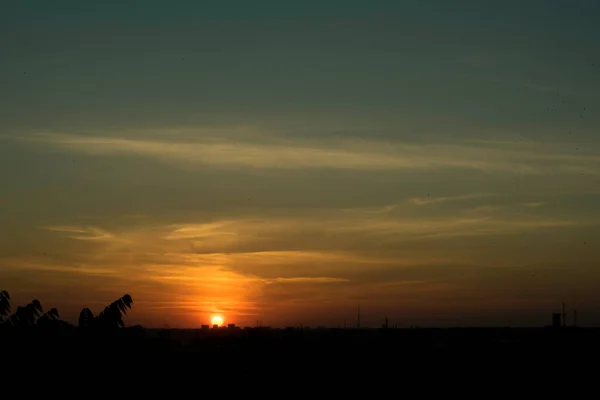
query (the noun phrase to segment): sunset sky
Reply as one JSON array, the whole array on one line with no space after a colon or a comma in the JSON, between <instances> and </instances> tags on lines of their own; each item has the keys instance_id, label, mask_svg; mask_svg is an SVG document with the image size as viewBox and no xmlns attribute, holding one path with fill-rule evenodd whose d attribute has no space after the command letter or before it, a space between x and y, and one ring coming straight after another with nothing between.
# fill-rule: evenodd
<instances>
[{"instance_id":1,"label":"sunset sky","mask_svg":"<svg viewBox=\"0 0 600 400\"><path fill-rule=\"evenodd\" d=\"M64 1L32 0L3 3L0 19L0 287L11 294L14 308L37 297L45 308L56 307L64 320L75 323L83 306L99 312L106 304L129 292L135 304L125 323L156 327L196 327L221 314L226 324L281 326L354 325L359 302L363 325L380 326L386 315L397 326L504 325L547 325L564 300L569 311L577 307L580 325L600 325L600 0L458 1L436 0L376 1Z\"/></svg>"}]
</instances>

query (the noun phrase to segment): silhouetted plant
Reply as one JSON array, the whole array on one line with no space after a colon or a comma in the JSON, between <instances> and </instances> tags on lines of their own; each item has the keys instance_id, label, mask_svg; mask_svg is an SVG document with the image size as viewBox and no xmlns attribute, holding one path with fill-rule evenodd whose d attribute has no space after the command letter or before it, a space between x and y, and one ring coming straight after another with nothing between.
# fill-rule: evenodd
<instances>
[{"instance_id":1,"label":"silhouetted plant","mask_svg":"<svg viewBox=\"0 0 600 400\"><path fill-rule=\"evenodd\" d=\"M19 306L15 312L11 315L9 319L10 323L14 326L31 326L35 324L37 319L42 312L43 314L43 309L41 304L38 299L34 299L34 300L25 306Z\"/></svg>"},{"instance_id":2,"label":"silhouetted plant","mask_svg":"<svg viewBox=\"0 0 600 400\"><path fill-rule=\"evenodd\" d=\"M53 321L55 321L59 319L59 313L57 309L56 308L52 308L52 309L40 316L37 321L37 324L43 323L47 323Z\"/></svg>"},{"instance_id":3,"label":"silhouetted plant","mask_svg":"<svg viewBox=\"0 0 600 400\"><path fill-rule=\"evenodd\" d=\"M78 325L81 328L89 328L93 326L94 320L94 316L92 312L89 308L84 308L80 313Z\"/></svg>"},{"instance_id":4,"label":"silhouetted plant","mask_svg":"<svg viewBox=\"0 0 600 400\"><path fill-rule=\"evenodd\" d=\"M20 327L33 326L37 324L47 324L55 321L59 321L60 316L58 311L55 307L45 313L39 300L35 299L25 306L19 306L13 314L10 314L11 308L10 297L7 291L0 291L0 323L11 326ZM98 328L113 328L124 327L124 323L123 318L131 308L133 303L132 297L128 294L112 302L95 318L92 312L89 308L85 308L81 311L79 319L79 326L83 328L93 327Z\"/></svg>"},{"instance_id":5,"label":"silhouetted plant","mask_svg":"<svg viewBox=\"0 0 600 400\"><path fill-rule=\"evenodd\" d=\"M0 322L4 322L9 315L10 315L11 309L10 296L8 292L6 291L0 291Z\"/></svg>"},{"instance_id":6,"label":"silhouetted plant","mask_svg":"<svg viewBox=\"0 0 600 400\"><path fill-rule=\"evenodd\" d=\"M85 308L80 312L79 325L81 327L91 327L103 329L107 328L109 329L121 327L124 327L123 316L127 314L128 310L130 310L133 303L133 298L127 294L116 300L110 304L94 318L90 308Z\"/></svg>"},{"instance_id":7,"label":"silhouetted plant","mask_svg":"<svg viewBox=\"0 0 600 400\"><path fill-rule=\"evenodd\" d=\"M97 318L101 326L112 327L124 327L123 316L130 310L133 303L132 297L127 294L120 298L116 300L109 305L99 314Z\"/></svg>"}]
</instances>

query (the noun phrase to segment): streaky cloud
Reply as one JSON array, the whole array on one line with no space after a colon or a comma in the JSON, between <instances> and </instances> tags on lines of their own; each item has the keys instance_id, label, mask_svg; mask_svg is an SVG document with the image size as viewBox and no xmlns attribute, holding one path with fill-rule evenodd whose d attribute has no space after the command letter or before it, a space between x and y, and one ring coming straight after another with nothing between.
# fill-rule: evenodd
<instances>
[{"instance_id":1,"label":"streaky cloud","mask_svg":"<svg viewBox=\"0 0 600 400\"><path fill-rule=\"evenodd\" d=\"M338 169L371 171L398 170L441 170L450 168L469 169L490 173L505 173L527 175L538 175L547 173L584 174L600 175L600 156L574 151L568 151L554 144L513 142L489 143L482 141L462 141L454 143L422 143L386 142L358 140L312 141L305 139L284 139L272 134L272 140L265 140L266 135L257 135L254 141L250 135L218 138L203 135L181 137L177 135L166 138L152 134L127 137L80 135L53 133L43 133L21 139L34 143L49 145L59 149L91 155L108 155L141 156L177 165L184 168L211 166L226 168L278 169L283 170L316 169Z\"/></svg>"},{"instance_id":2,"label":"streaky cloud","mask_svg":"<svg viewBox=\"0 0 600 400\"><path fill-rule=\"evenodd\" d=\"M540 201L541 202L530 202L522 203L523 206L533 208L537 208L545 205L548 203L544 202Z\"/></svg>"},{"instance_id":3,"label":"streaky cloud","mask_svg":"<svg viewBox=\"0 0 600 400\"><path fill-rule=\"evenodd\" d=\"M94 227L61 226L44 226L39 229L70 234L68 237L72 239L83 240L108 240L113 238L114 236L108 232L100 228Z\"/></svg>"},{"instance_id":4,"label":"streaky cloud","mask_svg":"<svg viewBox=\"0 0 600 400\"><path fill-rule=\"evenodd\" d=\"M340 283L349 282L349 279L342 278L326 277L292 277L288 278L278 277L280 278L268 279L264 282L268 284L275 283L334 283Z\"/></svg>"},{"instance_id":5,"label":"streaky cloud","mask_svg":"<svg viewBox=\"0 0 600 400\"><path fill-rule=\"evenodd\" d=\"M494 196L493 194L481 193L475 193L473 194L469 194L458 196L436 197L428 197L412 198L408 200L411 203L420 206L438 203L444 203L448 202L457 201L486 198Z\"/></svg>"}]
</instances>

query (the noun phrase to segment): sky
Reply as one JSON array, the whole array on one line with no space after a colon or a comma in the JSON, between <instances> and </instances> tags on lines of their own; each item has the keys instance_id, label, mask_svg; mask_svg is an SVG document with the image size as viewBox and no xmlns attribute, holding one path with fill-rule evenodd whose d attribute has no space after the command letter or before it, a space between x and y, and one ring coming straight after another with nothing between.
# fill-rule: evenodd
<instances>
[{"instance_id":1,"label":"sky","mask_svg":"<svg viewBox=\"0 0 600 400\"><path fill-rule=\"evenodd\" d=\"M540 326L550 324L552 312L577 309L580 326L600 325L600 158L600 0L466 1L219 1L111 1L99 2L26 0L3 5L0 22L0 288L10 293L15 307L38 298L45 308L57 307L63 319L75 324L82 307L97 312L127 292L135 301L125 323L154 327L196 327L221 314L226 324L281 326L354 326L359 303L362 326L380 326L387 315L392 326Z\"/></svg>"}]
</instances>

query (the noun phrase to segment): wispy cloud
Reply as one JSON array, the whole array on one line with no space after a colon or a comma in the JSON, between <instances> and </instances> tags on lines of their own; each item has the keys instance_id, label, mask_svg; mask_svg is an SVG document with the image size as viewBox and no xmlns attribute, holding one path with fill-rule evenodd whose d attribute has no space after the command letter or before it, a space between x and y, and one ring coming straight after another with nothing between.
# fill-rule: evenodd
<instances>
[{"instance_id":1,"label":"wispy cloud","mask_svg":"<svg viewBox=\"0 0 600 400\"><path fill-rule=\"evenodd\" d=\"M485 214L494 213L499 211L505 209L505 207L496 205L481 205L465 210L466 213L475 214Z\"/></svg>"},{"instance_id":2,"label":"wispy cloud","mask_svg":"<svg viewBox=\"0 0 600 400\"><path fill-rule=\"evenodd\" d=\"M505 143L501 146L497 143L474 142L450 143L410 143L342 140L330 141L323 140L317 141L282 139L275 135L270 142L263 136L253 142L247 137L212 139L201 136L195 138L174 136L165 140L155 135L145 139L139 136L131 138L62 134L41 134L25 139L34 142L48 144L62 149L94 155L122 154L149 157L187 167L207 165L234 168L280 169L286 170L305 169L398 170L408 169L427 170L454 168L473 169L488 172L498 172L524 174L537 174L549 172L600 174L600 157L565 151L564 147L535 145L536 147L519 142Z\"/></svg>"},{"instance_id":3,"label":"wispy cloud","mask_svg":"<svg viewBox=\"0 0 600 400\"><path fill-rule=\"evenodd\" d=\"M408 240L478 236L507 235L542 229L573 227L585 225L585 222L579 221L544 218L522 218L503 216L475 216L471 217L461 217L430 219L401 219L385 221L379 220L375 221L349 222L345 224L342 223L336 227L331 227L329 231L347 232L361 232L367 236L379 235L392 236L397 240Z\"/></svg>"},{"instance_id":4,"label":"wispy cloud","mask_svg":"<svg viewBox=\"0 0 600 400\"><path fill-rule=\"evenodd\" d=\"M82 275L99 276L118 276L122 274L122 271L113 267L82 264L78 264L72 265L57 263L47 257L34 257L20 258L2 257L1 259L3 266L7 265L11 266L12 269L17 268L20 270L27 271L46 272L68 274Z\"/></svg>"},{"instance_id":5,"label":"wispy cloud","mask_svg":"<svg viewBox=\"0 0 600 400\"><path fill-rule=\"evenodd\" d=\"M342 283L347 282L350 280L342 278L324 277L293 277L291 278L278 278L265 280L266 284L277 283L318 283L316 284L325 283Z\"/></svg>"},{"instance_id":6,"label":"wispy cloud","mask_svg":"<svg viewBox=\"0 0 600 400\"><path fill-rule=\"evenodd\" d=\"M174 240L196 241L202 250L208 252L213 251L226 252L253 248L260 243L265 246L264 250L273 250L270 246L294 248L295 244L299 241L304 249L317 249L329 246L349 246L358 240L367 247L387 238L396 241L410 241L427 238L441 238L514 234L536 230L572 227L597 224L593 219L582 220L560 219L554 217L530 216L506 212L498 215L489 213L502 208L486 206L477 208L474 213L444 217L392 217L387 214L366 214L358 211L353 214L346 211L337 213L331 212L316 212L310 217L270 217L266 219L244 218L227 220L218 223L178 225L171 228L172 232L163 237ZM214 233L211 237L206 234L207 229ZM284 254L283 258L290 258L291 254ZM323 256L319 254L321 262Z\"/></svg>"},{"instance_id":7,"label":"wispy cloud","mask_svg":"<svg viewBox=\"0 0 600 400\"><path fill-rule=\"evenodd\" d=\"M476 199L484 198L493 196L492 194L478 193L469 194L458 196L436 197L429 197L431 196L416 198L412 198L408 200L410 203L421 206L424 205L439 203Z\"/></svg>"},{"instance_id":8,"label":"wispy cloud","mask_svg":"<svg viewBox=\"0 0 600 400\"><path fill-rule=\"evenodd\" d=\"M521 204L526 207L535 208L540 207L546 204L546 202L527 202Z\"/></svg>"},{"instance_id":9,"label":"wispy cloud","mask_svg":"<svg viewBox=\"0 0 600 400\"><path fill-rule=\"evenodd\" d=\"M221 221L213 222L199 225L197 224L185 224L173 225L171 226L173 230L163 237L165 239L169 240L186 239L192 239L190 238L198 239L209 238L213 240L216 238L222 239L236 238L237 234L234 226L233 228L234 221L223 220ZM232 227L232 229L228 229L228 227Z\"/></svg>"},{"instance_id":10,"label":"wispy cloud","mask_svg":"<svg viewBox=\"0 0 600 400\"><path fill-rule=\"evenodd\" d=\"M354 213L361 212L367 214L383 214L388 213L398 208L399 204L395 203L380 207L364 207L344 208L339 211L349 213Z\"/></svg>"},{"instance_id":11,"label":"wispy cloud","mask_svg":"<svg viewBox=\"0 0 600 400\"><path fill-rule=\"evenodd\" d=\"M131 230L122 227L117 235L112 235L102 228L59 225L43 227L51 231L65 233L65 237L79 239L79 243L70 244L69 257L51 260L49 255L31 262L39 268L58 268L64 272L104 274L126 269L131 278L160 282L164 284L195 287L202 287L203 291L242 285L274 283L331 283L348 281L349 274L356 274L368 268L371 273L383 268L446 264L456 262L469 263L468 259L455 254L449 259L447 255L422 252L418 243L430 240L435 241L466 237L482 237L498 235L516 235L539 230L589 226L599 222L592 219L575 220L517 214L483 212L451 215L447 217L420 217L340 212L325 210L310 215L234 218L197 223L136 227ZM85 242L91 240L105 241L101 248L87 246ZM235 275L227 275L224 271L231 271Z\"/></svg>"},{"instance_id":12,"label":"wispy cloud","mask_svg":"<svg viewBox=\"0 0 600 400\"><path fill-rule=\"evenodd\" d=\"M100 228L94 227L61 226L45 226L39 228L41 229L69 234L68 237L72 239L83 240L108 240L113 238L114 236L108 232Z\"/></svg>"}]
</instances>

